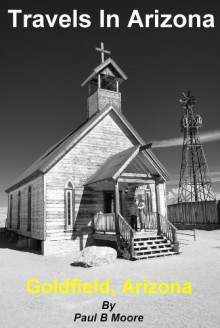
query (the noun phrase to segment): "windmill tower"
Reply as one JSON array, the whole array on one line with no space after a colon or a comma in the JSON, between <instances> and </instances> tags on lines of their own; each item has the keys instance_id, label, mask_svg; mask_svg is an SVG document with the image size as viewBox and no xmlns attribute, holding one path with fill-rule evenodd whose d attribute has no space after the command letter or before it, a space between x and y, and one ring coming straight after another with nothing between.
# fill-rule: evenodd
<instances>
[{"instance_id":1,"label":"windmill tower","mask_svg":"<svg viewBox=\"0 0 220 328\"><path fill-rule=\"evenodd\" d=\"M188 94L182 93L183 98L179 100L181 104L186 111L186 112L181 121L181 130L184 134L183 146L182 153L182 161L181 166L179 187L178 198L178 203L197 202L207 201L211 201L215 200L215 195L212 189L212 184L208 174L208 169L203 148L201 144L198 130L202 127L202 119L200 115L195 115L193 112L193 106L195 105L196 101L193 95L188 90Z\"/></svg>"}]
</instances>

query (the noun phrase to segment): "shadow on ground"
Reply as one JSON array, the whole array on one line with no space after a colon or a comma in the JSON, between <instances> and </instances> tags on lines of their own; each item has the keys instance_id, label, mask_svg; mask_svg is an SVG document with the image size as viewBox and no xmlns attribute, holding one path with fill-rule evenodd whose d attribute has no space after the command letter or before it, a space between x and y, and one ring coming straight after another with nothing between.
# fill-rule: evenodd
<instances>
[{"instance_id":1,"label":"shadow on ground","mask_svg":"<svg viewBox=\"0 0 220 328\"><path fill-rule=\"evenodd\" d=\"M17 239L13 239L11 240L8 238L7 237L5 233L0 233L0 249L9 249L21 252L27 252L31 253L38 254L40 255L40 252L35 250L31 250L27 248L18 248L17 245Z\"/></svg>"}]
</instances>

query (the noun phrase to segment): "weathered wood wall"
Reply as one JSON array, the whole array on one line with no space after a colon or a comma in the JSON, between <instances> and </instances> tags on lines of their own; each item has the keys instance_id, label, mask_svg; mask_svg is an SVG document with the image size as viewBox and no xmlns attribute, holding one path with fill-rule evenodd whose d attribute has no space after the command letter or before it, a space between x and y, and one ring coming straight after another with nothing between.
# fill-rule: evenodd
<instances>
[{"instance_id":1,"label":"weathered wood wall","mask_svg":"<svg viewBox=\"0 0 220 328\"><path fill-rule=\"evenodd\" d=\"M96 113L103 109L106 105L111 104L120 112L121 112L121 93L104 89L99 89L93 93L87 100L87 107L88 117L91 117Z\"/></svg>"},{"instance_id":2,"label":"weathered wood wall","mask_svg":"<svg viewBox=\"0 0 220 328\"><path fill-rule=\"evenodd\" d=\"M103 190L113 190L113 185L108 183L102 186L102 192L99 190L100 186L96 188L86 187L82 187L88 178L105 162L108 157L133 146L137 141L118 119L114 113L108 115L100 122L71 150L45 175L46 187L46 234L47 246L49 241L61 240L63 239L75 241L76 249L80 246L77 235L82 229L91 225L93 215L99 210L104 211L104 199ZM77 233L69 232L65 232L65 193L64 195L65 186L68 180L72 181L75 191L75 224L74 229Z\"/></svg>"},{"instance_id":3,"label":"weathered wood wall","mask_svg":"<svg viewBox=\"0 0 220 328\"><path fill-rule=\"evenodd\" d=\"M201 224L218 223L216 201L208 201L204 202L197 202L185 203L168 205L168 218L172 223L197 224Z\"/></svg>"},{"instance_id":4,"label":"weathered wood wall","mask_svg":"<svg viewBox=\"0 0 220 328\"><path fill-rule=\"evenodd\" d=\"M15 190L10 192L8 196L10 200L10 196L12 195L12 226L11 230L15 231L20 235L21 235L41 240L45 239L44 238L44 177L40 176L26 184ZM31 231L27 231L28 207L28 187L31 186ZM20 230L17 229L18 215L18 196L19 190L21 194L20 199ZM8 211L7 218L8 225L9 225L10 209L10 201L9 201Z\"/></svg>"},{"instance_id":5,"label":"weathered wood wall","mask_svg":"<svg viewBox=\"0 0 220 328\"><path fill-rule=\"evenodd\" d=\"M57 254L68 253L76 253L82 250L86 247L93 245L94 245L93 237L91 233L75 232L68 232L67 234L60 239L55 238L53 241L53 239L47 240L42 242L42 254L45 255Z\"/></svg>"},{"instance_id":6,"label":"weathered wood wall","mask_svg":"<svg viewBox=\"0 0 220 328\"><path fill-rule=\"evenodd\" d=\"M16 231L17 223L17 200L19 189L21 192L21 222L19 234L32 238L43 240L42 245L42 250L43 254L59 253L71 251L80 251L84 246L93 244L92 230L88 231L84 229L91 227L93 215L100 211L104 212L104 195L103 191L113 191L114 187L112 181L99 183L89 187L84 187L85 183L98 168L112 155L136 145L137 141L115 113L110 113L101 121L67 153L43 176L36 179L16 190L12 192L13 196L12 227ZM65 187L70 180L74 188L74 213L75 223L72 230L65 230ZM121 182L120 187L122 198L122 213L128 222L130 222L130 206L136 193L133 185L133 191L127 195L125 192L125 186ZM32 188L32 227L31 232L27 232L27 204L28 188L29 184ZM162 184L160 187L160 214L165 213L164 189ZM153 211L156 211L155 185L151 184L152 203Z\"/></svg>"},{"instance_id":7,"label":"weathered wood wall","mask_svg":"<svg viewBox=\"0 0 220 328\"><path fill-rule=\"evenodd\" d=\"M105 181L96 183L89 187L75 187L75 212L76 218L75 227L75 231L65 231L64 202L64 189L60 190L60 193L47 193L52 197L47 199L47 203L49 204L47 212L47 239L43 248L45 255L53 253L76 252L80 250L84 247L93 244L92 231L88 234L85 228L92 226L93 215L100 211L103 213L105 212L104 205L104 192L109 191L114 192L114 185L112 181ZM129 187L129 193L125 192L127 184L123 183L119 183L119 190L121 194L122 206L122 214L126 221L130 223L130 207L135 197L139 195L144 195L145 190L145 186L141 186L137 190L135 184ZM159 186L160 194L160 213L164 215L166 210L165 208L164 193L164 186L163 184ZM151 184L152 194L152 207L156 213L155 184ZM51 212L52 208L49 199L54 203L55 199L58 205L63 209L62 210Z\"/></svg>"}]
</instances>

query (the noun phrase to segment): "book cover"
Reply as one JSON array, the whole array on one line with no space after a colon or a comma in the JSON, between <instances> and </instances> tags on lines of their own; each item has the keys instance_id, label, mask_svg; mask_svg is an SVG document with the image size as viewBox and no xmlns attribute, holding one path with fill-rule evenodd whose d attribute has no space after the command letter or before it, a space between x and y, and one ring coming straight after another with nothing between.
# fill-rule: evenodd
<instances>
[{"instance_id":1,"label":"book cover","mask_svg":"<svg viewBox=\"0 0 220 328\"><path fill-rule=\"evenodd\" d=\"M218 150L220 137L218 96L219 92L220 56L219 35L220 5L215 1L115 1L86 0L64 1L3 1L0 6L1 70L1 100L0 141L1 145L0 196L0 304L0 327L44 328L77 327L193 327L216 328L220 326L219 303L219 246L220 154Z\"/></svg>"}]
</instances>

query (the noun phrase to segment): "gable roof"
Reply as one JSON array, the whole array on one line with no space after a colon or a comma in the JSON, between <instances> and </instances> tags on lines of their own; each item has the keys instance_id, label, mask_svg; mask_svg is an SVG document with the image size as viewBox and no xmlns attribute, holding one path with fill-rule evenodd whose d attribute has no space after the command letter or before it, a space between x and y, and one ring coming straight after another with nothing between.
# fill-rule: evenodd
<instances>
[{"instance_id":1,"label":"gable roof","mask_svg":"<svg viewBox=\"0 0 220 328\"><path fill-rule=\"evenodd\" d=\"M114 155L107 159L105 163L94 173L86 183L86 185L110 179L116 179L120 173L119 173L123 167L128 165L132 159L136 156L139 151L139 145L138 145L125 150L118 153Z\"/></svg>"},{"instance_id":2,"label":"gable roof","mask_svg":"<svg viewBox=\"0 0 220 328\"><path fill-rule=\"evenodd\" d=\"M139 143L140 145L144 145L145 141L140 137L131 125L124 116L115 109L112 105L108 104L104 109L81 125L81 126L69 134L57 143L36 160L33 164L16 179L10 187L4 191L8 192L12 190L40 175L44 174L53 166L77 143L94 127L112 110L119 118L133 135ZM158 173L160 175L166 180L168 180L169 176L168 172L149 148L144 151L147 155L149 160L154 166Z\"/></svg>"},{"instance_id":3,"label":"gable roof","mask_svg":"<svg viewBox=\"0 0 220 328\"><path fill-rule=\"evenodd\" d=\"M92 73L87 77L81 85L82 87L89 82L96 76L101 72L105 70L108 67L110 67L114 72L117 76L118 77L122 79L119 79L119 83L121 83L125 80L127 80L127 76L124 73L115 62L113 59L109 58L106 60L95 68L94 68Z\"/></svg>"},{"instance_id":4,"label":"gable roof","mask_svg":"<svg viewBox=\"0 0 220 328\"><path fill-rule=\"evenodd\" d=\"M137 145L113 155L105 161L105 162L88 180L84 185L89 185L94 183L112 179L115 180L119 177L122 172L129 173L140 173L149 174L153 176L157 175L158 173L150 162L146 154L142 153L141 146Z\"/></svg>"}]
</instances>

